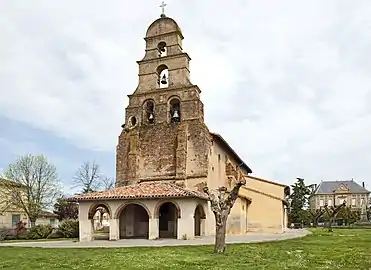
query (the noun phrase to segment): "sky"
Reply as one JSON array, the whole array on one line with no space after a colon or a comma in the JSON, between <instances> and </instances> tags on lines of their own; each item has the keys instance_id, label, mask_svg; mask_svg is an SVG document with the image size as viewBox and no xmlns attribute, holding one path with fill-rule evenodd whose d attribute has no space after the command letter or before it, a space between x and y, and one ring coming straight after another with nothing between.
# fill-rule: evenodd
<instances>
[{"instance_id":1,"label":"sky","mask_svg":"<svg viewBox=\"0 0 371 270\"><path fill-rule=\"evenodd\" d=\"M165 13L177 21L184 35L183 50L191 56L191 81L202 89L201 97L205 107L205 120L210 130L221 134L252 169L253 175L286 184L292 184L296 177L304 177L308 183L318 183L322 180L355 180L371 189L369 169L371 165L371 6L370 0L313 0L309 1L287 0L180 1L168 0ZM70 191L73 174L84 161L96 160L105 175L115 177L115 149L124 119L124 110L128 103L127 95L134 91L138 82L138 67L136 61L143 58L145 50L144 36L148 26L161 14L160 1L150 0L125 1L69 0L58 1L42 0L2 0L0 4L0 171L15 161L16 157L28 153L45 155L57 168L66 192Z\"/></svg>"}]
</instances>

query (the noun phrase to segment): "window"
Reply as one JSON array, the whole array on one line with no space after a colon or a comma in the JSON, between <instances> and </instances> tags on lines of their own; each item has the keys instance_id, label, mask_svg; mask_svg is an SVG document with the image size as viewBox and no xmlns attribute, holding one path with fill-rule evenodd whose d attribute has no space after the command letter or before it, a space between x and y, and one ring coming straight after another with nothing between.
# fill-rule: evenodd
<instances>
[{"instance_id":1,"label":"window","mask_svg":"<svg viewBox=\"0 0 371 270\"><path fill-rule=\"evenodd\" d=\"M332 199L328 199L328 206L332 206Z\"/></svg>"},{"instance_id":2,"label":"window","mask_svg":"<svg viewBox=\"0 0 371 270\"><path fill-rule=\"evenodd\" d=\"M12 215L12 227L16 227L17 225L20 221L20 215Z\"/></svg>"},{"instance_id":3,"label":"window","mask_svg":"<svg viewBox=\"0 0 371 270\"><path fill-rule=\"evenodd\" d=\"M50 225L53 226L55 225L55 218L50 218Z\"/></svg>"},{"instance_id":4,"label":"window","mask_svg":"<svg viewBox=\"0 0 371 270\"><path fill-rule=\"evenodd\" d=\"M339 205L343 204L345 200L344 198L339 198Z\"/></svg>"},{"instance_id":5,"label":"window","mask_svg":"<svg viewBox=\"0 0 371 270\"><path fill-rule=\"evenodd\" d=\"M324 206L324 200L322 199L320 199L320 206Z\"/></svg>"},{"instance_id":6,"label":"window","mask_svg":"<svg viewBox=\"0 0 371 270\"><path fill-rule=\"evenodd\" d=\"M352 198L352 206L356 206L356 199L354 198Z\"/></svg>"},{"instance_id":7,"label":"window","mask_svg":"<svg viewBox=\"0 0 371 270\"><path fill-rule=\"evenodd\" d=\"M364 203L364 198L361 198L361 207Z\"/></svg>"}]
</instances>

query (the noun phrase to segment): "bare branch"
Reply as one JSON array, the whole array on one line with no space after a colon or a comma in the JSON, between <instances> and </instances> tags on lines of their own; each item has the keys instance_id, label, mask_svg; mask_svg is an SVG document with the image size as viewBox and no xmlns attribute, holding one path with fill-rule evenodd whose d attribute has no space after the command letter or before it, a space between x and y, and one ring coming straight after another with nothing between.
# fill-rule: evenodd
<instances>
[{"instance_id":1,"label":"bare branch","mask_svg":"<svg viewBox=\"0 0 371 270\"><path fill-rule=\"evenodd\" d=\"M105 190L110 190L114 188L115 184L115 183L114 179L113 179L109 177L105 176L103 177L102 178L102 182Z\"/></svg>"},{"instance_id":2,"label":"bare branch","mask_svg":"<svg viewBox=\"0 0 371 270\"><path fill-rule=\"evenodd\" d=\"M101 176L100 171L100 167L95 161L91 162L85 161L77 170L75 175L74 178L75 187L80 187L83 189L83 193L86 193L93 192L99 189L101 183L100 182Z\"/></svg>"}]
</instances>

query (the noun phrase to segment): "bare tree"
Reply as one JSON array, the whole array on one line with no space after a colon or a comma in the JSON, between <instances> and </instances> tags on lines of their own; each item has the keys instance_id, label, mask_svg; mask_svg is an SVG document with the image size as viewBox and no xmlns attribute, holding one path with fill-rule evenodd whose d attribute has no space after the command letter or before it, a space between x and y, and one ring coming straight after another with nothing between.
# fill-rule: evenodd
<instances>
[{"instance_id":1,"label":"bare tree","mask_svg":"<svg viewBox=\"0 0 371 270\"><path fill-rule=\"evenodd\" d=\"M346 206L346 202L344 201L343 203L337 206L331 206L330 209L326 203L324 207L329 217L328 231L331 232L333 231L332 226L332 225L334 222L337 215L340 211L340 210Z\"/></svg>"},{"instance_id":2,"label":"bare tree","mask_svg":"<svg viewBox=\"0 0 371 270\"><path fill-rule=\"evenodd\" d=\"M211 209L214 213L216 225L216 230L214 252L217 253L224 253L225 249L226 225L228 217L233 206L237 198L240 187L246 184L246 180L243 179L238 182L235 185L232 189L230 193L226 197L227 187L221 187L215 190L209 191L208 187L204 187L204 191L208 196L210 200L211 204Z\"/></svg>"},{"instance_id":3,"label":"bare tree","mask_svg":"<svg viewBox=\"0 0 371 270\"><path fill-rule=\"evenodd\" d=\"M31 227L33 227L41 211L53 205L57 197L61 194L61 190L58 179L57 171L55 166L48 162L45 156L41 155L35 156L28 154L17 159L15 163L8 166L3 175L3 177L9 181L3 181L3 187L1 196L10 200L13 207L23 210L26 214L31 223Z\"/></svg>"},{"instance_id":4,"label":"bare tree","mask_svg":"<svg viewBox=\"0 0 371 270\"><path fill-rule=\"evenodd\" d=\"M106 176L103 176L102 179L102 183L105 191L106 190L110 190L114 188L115 187L115 183L114 179Z\"/></svg>"},{"instance_id":5,"label":"bare tree","mask_svg":"<svg viewBox=\"0 0 371 270\"><path fill-rule=\"evenodd\" d=\"M310 210L309 212L310 214L312 219L313 227L317 227L318 225L318 221L323 214L325 213L325 209L323 208L321 208L319 209Z\"/></svg>"},{"instance_id":6,"label":"bare tree","mask_svg":"<svg viewBox=\"0 0 371 270\"><path fill-rule=\"evenodd\" d=\"M96 191L100 188L101 184L101 180L100 167L94 160L93 162L85 161L77 170L75 175L74 178L75 187L81 187L82 189L82 193L88 193Z\"/></svg>"}]
</instances>

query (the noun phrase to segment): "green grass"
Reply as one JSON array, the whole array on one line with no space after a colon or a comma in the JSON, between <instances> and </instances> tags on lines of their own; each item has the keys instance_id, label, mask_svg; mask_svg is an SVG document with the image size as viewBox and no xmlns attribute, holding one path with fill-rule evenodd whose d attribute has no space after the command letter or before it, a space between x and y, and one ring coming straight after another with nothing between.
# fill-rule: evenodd
<instances>
[{"instance_id":1,"label":"green grass","mask_svg":"<svg viewBox=\"0 0 371 270\"><path fill-rule=\"evenodd\" d=\"M344 269L348 270L355 269L371 269L371 230L348 230L342 229L329 233L322 229L317 229L310 235L303 238L277 242L228 245L226 253L221 255L213 254L213 246L205 246L133 248L81 249L51 249L8 247L0 247L0 269L139 269L143 270L152 269L242 269L323 269Z\"/></svg>"}]
</instances>

